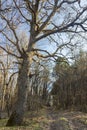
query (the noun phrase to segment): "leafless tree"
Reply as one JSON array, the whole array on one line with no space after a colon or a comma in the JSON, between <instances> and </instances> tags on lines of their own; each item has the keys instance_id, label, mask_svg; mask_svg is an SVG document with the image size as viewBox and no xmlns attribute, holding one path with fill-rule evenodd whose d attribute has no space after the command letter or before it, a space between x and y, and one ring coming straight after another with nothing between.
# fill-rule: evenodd
<instances>
[{"instance_id":1,"label":"leafless tree","mask_svg":"<svg viewBox=\"0 0 87 130\"><path fill-rule=\"evenodd\" d=\"M54 59L57 55L57 51L61 48L59 42L61 41L56 42L55 38L55 34L60 38L61 38L61 34L70 34L71 32L72 37L75 33L76 34L75 36L79 34L87 31L86 22L87 24L87 3L83 4L83 2L82 1L74 0L45 0L16 0L6 0L8 1L3 0L2 2L1 0L0 23L1 25L0 30L1 36L4 40L0 41L0 48L1 48L7 53L15 58L20 64L18 78L17 80L18 94L14 109L7 123L7 126L17 125L21 125L23 118L25 107L24 103L25 105L27 94L26 96L28 85L28 80L30 73L30 68L32 64L33 60L35 60L35 56L38 58L43 58L54 57ZM56 51L52 53L48 53L47 49L43 50L36 48L35 46L40 40L47 38L48 38L53 45L55 41L58 47ZM20 43L20 39L19 37L20 29L28 33L29 38L28 42L26 45L26 47L22 46L21 48ZM69 46L72 41L70 43L66 44L63 43L63 46ZM11 45L9 50L7 46ZM41 52L42 52L46 53L45 54L44 56ZM39 44L43 44L42 42Z\"/></svg>"}]
</instances>

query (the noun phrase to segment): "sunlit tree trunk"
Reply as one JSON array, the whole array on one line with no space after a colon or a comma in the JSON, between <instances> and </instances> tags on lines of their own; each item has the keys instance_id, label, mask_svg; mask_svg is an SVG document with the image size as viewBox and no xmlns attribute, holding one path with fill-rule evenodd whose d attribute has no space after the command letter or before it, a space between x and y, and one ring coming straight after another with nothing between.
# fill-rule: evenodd
<instances>
[{"instance_id":1,"label":"sunlit tree trunk","mask_svg":"<svg viewBox=\"0 0 87 130\"><path fill-rule=\"evenodd\" d=\"M24 58L21 65L19 72L17 83L18 92L17 96L17 100L15 104L14 109L7 123L7 126L21 125L22 121L23 123L23 119L25 108L25 106L27 94L28 82L29 70L29 66L30 62L28 58L28 56L24 57Z\"/></svg>"}]
</instances>

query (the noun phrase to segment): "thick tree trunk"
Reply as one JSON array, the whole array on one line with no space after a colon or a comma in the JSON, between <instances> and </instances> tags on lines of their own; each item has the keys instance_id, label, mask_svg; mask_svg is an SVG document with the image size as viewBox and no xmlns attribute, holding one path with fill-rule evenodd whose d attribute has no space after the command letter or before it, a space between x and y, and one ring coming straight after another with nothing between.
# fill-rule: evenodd
<instances>
[{"instance_id":1,"label":"thick tree trunk","mask_svg":"<svg viewBox=\"0 0 87 130\"><path fill-rule=\"evenodd\" d=\"M24 113L25 109L26 97L27 96L26 93L27 95L28 81L29 67L29 61L28 57L25 57L22 62L21 69L20 67L18 78L17 84L18 90L17 100L15 104L14 109L8 121L6 126L17 126L22 124L23 120Z\"/></svg>"}]
</instances>

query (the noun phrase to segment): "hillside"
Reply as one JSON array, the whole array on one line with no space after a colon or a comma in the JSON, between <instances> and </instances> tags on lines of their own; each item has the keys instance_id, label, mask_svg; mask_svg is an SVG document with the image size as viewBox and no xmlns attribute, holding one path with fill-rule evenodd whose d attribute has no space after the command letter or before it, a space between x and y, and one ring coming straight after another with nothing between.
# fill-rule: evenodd
<instances>
[{"instance_id":1,"label":"hillside","mask_svg":"<svg viewBox=\"0 0 87 130\"><path fill-rule=\"evenodd\" d=\"M34 111L26 113L25 116L24 122L23 126L15 127L5 127L5 126L7 119L1 119L0 122L0 130L87 130L87 114L85 113L84 113L77 111L71 111L67 110L63 111L58 111L54 110L51 108L44 108L37 112L34 112Z\"/></svg>"}]
</instances>

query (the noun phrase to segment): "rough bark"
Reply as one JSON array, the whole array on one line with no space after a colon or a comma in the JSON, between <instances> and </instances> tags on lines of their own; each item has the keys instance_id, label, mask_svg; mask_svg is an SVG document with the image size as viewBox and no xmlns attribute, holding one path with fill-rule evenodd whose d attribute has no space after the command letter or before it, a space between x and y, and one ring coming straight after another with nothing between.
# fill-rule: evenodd
<instances>
[{"instance_id":1,"label":"rough bark","mask_svg":"<svg viewBox=\"0 0 87 130\"><path fill-rule=\"evenodd\" d=\"M24 113L25 109L26 97L27 96L26 93L27 95L28 81L29 67L29 61L28 57L25 57L22 62L19 72L17 84L18 90L17 99L15 104L14 109L6 125L7 126L17 126L22 124L23 120Z\"/></svg>"}]
</instances>

